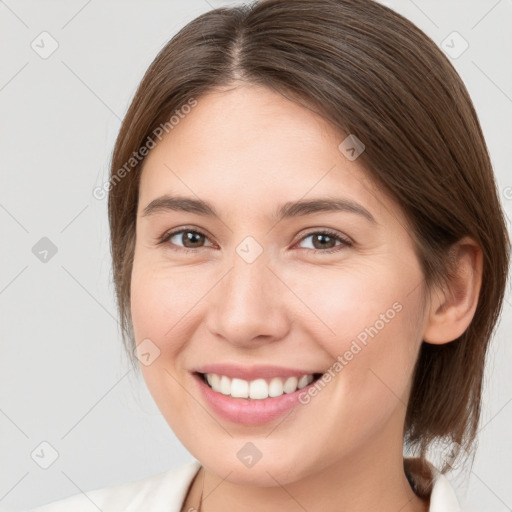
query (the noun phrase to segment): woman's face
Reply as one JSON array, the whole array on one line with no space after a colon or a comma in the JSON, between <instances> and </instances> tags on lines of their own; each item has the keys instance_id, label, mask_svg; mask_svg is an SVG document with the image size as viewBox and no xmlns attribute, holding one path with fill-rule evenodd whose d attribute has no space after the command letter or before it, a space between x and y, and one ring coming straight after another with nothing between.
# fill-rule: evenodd
<instances>
[{"instance_id":1,"label":"woman's face","mask_svg":"<svg viewBox=\"0 0 512 512\"><path fill-rule=\"evenodd\" d=\"M427 319L422 273L404 217L399 208L370 180L347 142L339 149L344 138L318 115L260 86L242 86L202 96L191 110L148 155L141 178L131 290L131 310L143 376L162 414L187 449L209 470L235 483L267 486L295 481L338 464L355 464L381 456L401 457L404 419L413 370ZM208 377L217 392L207 384L199 374L218 374ZM149 205L163 196L189 201L161 201ZM321 202L299 207L295 202ZM339 201L337 208L330 206L324 201ZM319 381L309 382L319 374L325 374Z\"/></svg>"}]
</instances>

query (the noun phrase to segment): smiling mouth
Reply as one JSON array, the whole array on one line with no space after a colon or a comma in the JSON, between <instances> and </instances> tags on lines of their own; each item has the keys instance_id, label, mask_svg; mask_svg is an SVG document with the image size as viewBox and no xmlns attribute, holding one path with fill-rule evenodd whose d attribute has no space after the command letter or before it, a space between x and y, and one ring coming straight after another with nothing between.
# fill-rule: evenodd
<instances>
[{"instance_id":1,"label":"smiling mouth","mask_svg":"<svg viewBox=\"0 0 512 512\"><path fill-rule=\"evenodd\" d=\"M254 400L263 400L293 393L305 387L319 379L323 375L320 373L306 374L288 377L258 378L250 381L238 378L231 378L221 374L195 372L209 388L218 393L235 398Z\"/></svg>"}]
</instances>

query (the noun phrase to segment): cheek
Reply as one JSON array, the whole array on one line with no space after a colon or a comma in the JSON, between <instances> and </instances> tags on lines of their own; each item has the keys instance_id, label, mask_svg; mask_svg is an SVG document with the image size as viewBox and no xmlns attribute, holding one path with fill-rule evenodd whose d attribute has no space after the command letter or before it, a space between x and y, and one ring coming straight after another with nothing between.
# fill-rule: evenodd
<instances>
[{"instance_id":1,"label":"cheek","mask_svg":"<svg viewBox=\"0 0 512 512\"><path fill-rule=\"evenodd\" d=\"M306 307L301 315L301 326L307 330L309 335L332 358L331 368L339 395L340 411L352 408L360 410L354 415L364 417L372 412L377 415L379 408L384 415L400 401L406 404L409 384L421 342L422 316L421 285L415 289L410 283L421 283L421 270L415 265L380 264L354 268L315 269L310 271L307 279L289 274L290 281L294 283L294 290L299 297L307 297ZM346 400L358 396L358 404L347 404Z\"/></svg>"},{"instance_id":2,"label":"cheek","mask_svg":"<svg viewBox=\"0 0 512 512\"><path fill-rule=\"evenodd\" d=\"M157 347L158 357L149 365L140 364L142 373L147 385L157 404L171 424L177 412L186 406L186 396L183 392L183 386L188 387L186 368L201 357L201 346L191 345L189 341L204 319L208 293L218 279L218 275L211 272L199 272L197 267L191 265L180 267L173 266L162 260L156 261L144 255L135 258L131 278L131 312L134 331L137 344L148 338Z\"/></svg>"},{"instance_id":3,"label":"cheek","mask_svg":"<svg viewBox=\"0 0 512 512\"><path fill-rule=\"evenodd\" d=\"M416 323L419 302L416 297L409 296L407 300L388 302L395 296L393 292L390 296L375 296L376 303L345 303L342 309L347 314L335 324L337 337L324 336L320 338L324 348L331 356L333 362L327 372L333 376L305 406L323 412L311 420L313 431L326 432L332 441L328 443L333 457L339 457L348 450L368 445L375 441L391 422L397 433L401 431L402 415L405 415L411 379L421 340L420 331ZM317 455L318 446L313 443L304 449L302 456L314 459Z\"/></svg>"},{"instance_id":4,"label":"cheek","mask_svg":"<svg viewBox=\"0 0 512 512\"><path fill-rule=\"evenodd\" d=\"M178 272L174 269L162 269L158 263L140 258L135 258L131 279L131 312L136 344L148 339L156 346L158 356L148 364L140 363L141 372L147 386L157 405L173 430L178 433L182 427L182 419L190 416L186 396L183 392L184 377L182 355L188 336L190 318L188 314L200 296L193 283L193 272L187 271Z\"/></svg>"},{"instance_id":5,"label":"cheek","mask_svg":"<svg viewBox=\"0 0 512 512\"><path fill-rule=\"evenodd\" d=\"M175 334L182 330L189 320L188 316L204 292L202 289L207 285L198 278L197 272L190 268L162 268L162 264L149 261L145 262L142 258L134 262L131 283L131 310L134 329L138 343L141 339L150 338L158 345L161 351L174 351L177 347L175 343L169 343L169 341L183 339ZM162 340L168 341L163 345Z\"/></svg>"},{"instance_id":6,"label":"cheek","mask_svg":"<svg viewBox=\"0 0 512 512\"><path fill-rule=\"evenodd\" d=\"M376 336L385 338L393 333L396 342L393 347L398 348L400 340L408 337L410 329L420 317L418 298L410 283L421 282L421 271L415 266L411 266L406 270L401 266L378 261L373 263L353 265L348 264L337 267L310 267L306 272L301 269L282 270L281 276L300 301L294 300L299 305L294 314L300 318L301 326L309 331L311 338L321 343L329 354L334 358L349 348L350 342L357 338L363 345Z\"/></svg>"}]
</instances>

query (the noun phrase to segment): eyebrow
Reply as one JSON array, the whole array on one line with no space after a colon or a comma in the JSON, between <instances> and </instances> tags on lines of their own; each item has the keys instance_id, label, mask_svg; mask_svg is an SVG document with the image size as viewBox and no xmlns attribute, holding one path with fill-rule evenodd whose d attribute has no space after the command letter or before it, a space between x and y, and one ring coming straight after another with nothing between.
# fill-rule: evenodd
<instances>
[{"instance_id":1,"label":"eyebrow","mask_svg":"<svg viewBox=\"0 0 512 512\"><path fill-rule=\"evenodd\" d=\"M304 216L324 212L347 212L357 214L365 218L372 223L376 223L374 216L366 209L359 204L348 199L332 198L316 198L318 199L290 201L284 204L275 210L272 217L278 221L288 218ZM152 200L144 209L141 216L146 217L159 213L169 211L180 211L193 213L204 216L214 217L220 219L219 214L211 204L203 200L180 196L175 196L165 195Z\"/></svg>"}]
</instances>

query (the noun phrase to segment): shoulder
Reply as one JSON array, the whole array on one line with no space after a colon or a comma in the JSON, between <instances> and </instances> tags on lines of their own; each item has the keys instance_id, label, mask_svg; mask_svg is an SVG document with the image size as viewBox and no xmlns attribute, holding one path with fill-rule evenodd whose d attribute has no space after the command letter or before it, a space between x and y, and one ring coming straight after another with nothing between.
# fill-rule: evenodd
<instances>
[{"instance_id":1,"label":"shoulder","mask_svg":"<svg viewBox=\"0 0 512 512\"><path fill-rule=\"evenodd\" d=\"M97 512L101 510L112 512L141 512L151 509L152 512L166 512L179 511L189 486L200 467L199 462L195 460L189 463L162 473L132 482L82 493L33 509L27 512L72 512Z\"/></svg>"}]
</instances>

